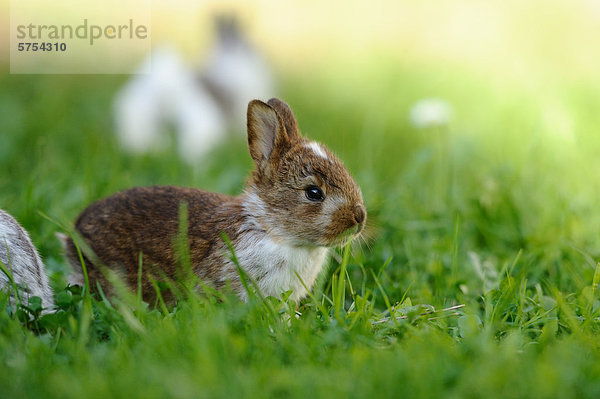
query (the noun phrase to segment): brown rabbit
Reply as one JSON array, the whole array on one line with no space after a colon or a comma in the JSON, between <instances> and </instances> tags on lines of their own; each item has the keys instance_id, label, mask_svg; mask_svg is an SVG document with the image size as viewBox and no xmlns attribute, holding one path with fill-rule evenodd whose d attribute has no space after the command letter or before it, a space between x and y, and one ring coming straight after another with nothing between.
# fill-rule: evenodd
<instances>
[{"instance_id":1,"label":"brown rabbit","mask_svg":"<svg viewBox=\"0 0 600 399\"><path fill-rule=\"evenodd\" d=\"M256 99L249 103L247 114L248 143L250 154L256 165L242 195L235 197L188 188L166 186L133 188L93 203L78 218L75 225L77 231L96 256L85 256L91 288L99 282L104 290L110 289L103 275L93 263L100 262L118 273L133 290L137 286L140 252L143 263L142 293L146 300L154 297L154 289L148 276L175 278L180 263L174 241L178 234L180 203L187 203L189 254L193 271L200 279L216 288L223 287L228 282L239 297L245 301L247 295L226 244L222 238L222 231L229 237L240 265L265 295L278 296L285 291L292 290L291 299L300 300L308 294L296 273L310 290L325 261L329 247L345 244L360 234L366 221L366 212L360 190L342 163L325 147L301 136L294 115L286 103L274 98L265 103ZM81 264L74 243L68 238L65 243L67 255L76 271L74 282L82 282Z\"/></svg>"}]
</instances>

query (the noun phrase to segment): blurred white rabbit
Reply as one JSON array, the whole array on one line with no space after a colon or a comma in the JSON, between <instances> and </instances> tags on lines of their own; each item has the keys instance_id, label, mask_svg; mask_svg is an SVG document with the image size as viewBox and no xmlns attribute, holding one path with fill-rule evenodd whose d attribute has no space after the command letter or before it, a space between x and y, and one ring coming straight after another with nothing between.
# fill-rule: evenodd
<instances>
[{"instance_id":1,"label":"blurred white rabbit","mask_svg":"<svg viewBox=\"0 0 600 399\"><path fill-rule=\"evenodd\" d=\"M42 298L42 306L47 310L54 306L53 295L43 263L27 232L11 215L0 209L0 289L11 292L11 299L15 299L11 282L9 278L10 275L13 281L19 288L19 295L23 304L27 306L30 296L36 296Z\"/></svg>"},{"instance_id":2,"label":"blurred white rabbit","mask_svg":"<svg viewBox=\"0 0 600 399\"><path fill-rule=\"evenodd\" d=\"M180 157L190 164L197 164L211 150L226 137L227 131L245 132L245 113L248 102L256 98L267 98L274 95L273 80L264 60L256 50L248 44L239 30L236 20L230 17L217 17L217 39L204 69L198 72L184 63L177 52L170 48L155 49L141 69L152 72L134 76L117 95L115 105L116 132L124 150L135 153L144 153L165 145L167 136L165 131L170 127L174 128Z\"/></svg>"},{"instance_id":3,"label":"blurred white rabbit","mask_svg":"<svg viewBox=\"0 0 600 399\"><path fill-rule=\"evenodd\" d=\"M175 50L167 48L153 50L152 56L145 62L152 66L143 65L142 70L151 70L150 74L135 75L118 94L115 101L116 131L124 150L135 153L144 153L163 146L167 138L165 132L170 125L176 130L180 155L187 162L194 163L213 147L225 134L225 122L222 114L214 100L198 83L196 78L183 63Z\"/></svg>"}]
</instances>

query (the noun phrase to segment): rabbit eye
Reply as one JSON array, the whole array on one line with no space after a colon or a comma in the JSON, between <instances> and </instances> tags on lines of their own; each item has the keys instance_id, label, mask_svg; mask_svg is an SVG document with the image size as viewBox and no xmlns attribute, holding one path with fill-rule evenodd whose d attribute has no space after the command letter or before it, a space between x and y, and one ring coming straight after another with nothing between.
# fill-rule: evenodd
<instances>
[{"instance_id":1,"label":"rabbit eye","mask_svg":"<svg viewBox=\"0 0 600 399\"><path fill-rule=\"evenodd\" d=\"M308 200L315 202L320 202L324 200L325 196L323 192L319 187L313 185L309 186L305 189L305 194Z\"/></svg>"}]
</instances>

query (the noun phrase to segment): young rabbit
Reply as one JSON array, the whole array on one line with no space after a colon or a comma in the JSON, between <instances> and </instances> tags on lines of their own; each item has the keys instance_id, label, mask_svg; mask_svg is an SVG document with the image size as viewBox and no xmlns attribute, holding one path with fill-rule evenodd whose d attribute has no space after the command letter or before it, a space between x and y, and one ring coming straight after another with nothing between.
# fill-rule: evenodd
<instances>
[{"instance_id":1,"label":"young rabbit","mask_svg":"<svg viewBox=\"0 0 600 399\"><path fill-rule=\"evenodd\" d=\"M175 278L179 252L174 249L174 239L178 236L180 203L187 203L189 253L193 271L205 282L216 288L224 287L228 281L235 292L243 301L247 296L228 248L222 237L222 231L229 237L240 265L257 284L263 294L273 296L292 289L291 299L299 300L308 295L303 283L310 289L326 260L327 247L343 245L360 234L366 221L366 212L360 190L342 163L325 147L301 136L294 115L287 104L275 98L265 103L256 99L248 104L247 125L249 152L256 166L243 193L235 197L188 188L166 186L133 188L93 203L78 217L75 226L78 233L95 255L85 257L91 287L99 282L103 290L110 289L97 265L99 261L118 273L132 289L137 288L140 252L143 258L142 292L146 300L154 298L154 289L148 276ZM74 242L67 238L65 243L67 256L80 275L75 279L81 281L80 262Z\"/></svg>"},{"instance_id":2,"label":"young rabbit","mask_svg":"<svg viewBox=\"0 0 600 399\"><path fill-rule=\"evenodd\" d=\"M14 282L20 289L19 294L23 303L27 305L30 296L39 296L42 300L42 306L47 309L53 307L53 293L50 287L44 265L28 234L13 217L4 211L0 209L0 270L0 289L12 292L11 283L6 273L11 274Z\"/></svg>"}]
</instances>

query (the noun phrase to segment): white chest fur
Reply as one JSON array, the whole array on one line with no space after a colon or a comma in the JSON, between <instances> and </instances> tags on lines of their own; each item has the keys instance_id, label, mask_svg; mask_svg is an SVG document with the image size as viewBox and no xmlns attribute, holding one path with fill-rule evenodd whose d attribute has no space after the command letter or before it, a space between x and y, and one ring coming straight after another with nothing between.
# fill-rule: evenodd
<instances>
[{"instance_id":1,"label":"white chest fur","mask_svg":"<svg viewBox=\"0 0 600 399\"><path fill-rule=\"evenodd\" d=\"M296 301L305 297L307 292L302 283L309 289L312 287L325 262L328 250L324 247L300 247L277 243L266 234L248 234L235 244L236 255L242 268L258 283L259 288L264 295L279 297L283 292L292 290L293 292L290 298Z\"/></svg>"}]
</instances>

